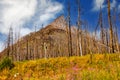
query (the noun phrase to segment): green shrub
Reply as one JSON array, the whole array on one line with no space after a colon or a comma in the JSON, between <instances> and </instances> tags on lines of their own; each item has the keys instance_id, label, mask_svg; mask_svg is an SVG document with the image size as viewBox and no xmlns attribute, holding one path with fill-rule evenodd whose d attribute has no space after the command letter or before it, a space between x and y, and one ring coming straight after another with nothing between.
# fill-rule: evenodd
<instances>
[{"instance_id":1,"label":"green shrub","mask_svg":"<svg viewBox=\"0 0 120 80\"><path fill-rule=\"evenodd\" d=\"M0 63L0 70L2 70L6 68L11 69L15 66L14 65L11 59L7 57L5 57Z\"/></svg>"}]
</instances>

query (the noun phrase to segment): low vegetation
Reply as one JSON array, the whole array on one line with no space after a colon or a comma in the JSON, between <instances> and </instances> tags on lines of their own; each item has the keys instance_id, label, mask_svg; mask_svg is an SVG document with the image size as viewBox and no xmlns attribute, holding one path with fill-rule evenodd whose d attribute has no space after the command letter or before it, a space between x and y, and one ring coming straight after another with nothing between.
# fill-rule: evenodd
<instances>
[{"instance_id":1,"label":"low vegetation","mask_svg":"<svg viewBox=\"0 0 120 80\"><path fill-rule=\"evenodd\" d=\"M62 57L46 59L43 59L31 61L15 62L15 67L11 69L7 68L7 67L3 69L0 73L0 80L17 80L21 79L26 80L96 80L119 80L120 78L120 55L118 54L108 54L104 55L100 54L94 54L96 55L92 55L92 60L90 56L91 55L87 55L82 57ZM5 61L6 63L6 60Z\"/></svg>"},{"instance_id":2,"label":"low vegetation","mask_svg":"<svg viewBox=\"0 0 120 80\"><path fill-rule=\"evenodd\" d=\"M7 57L6 57L1 61L0 66L0 70L2 70L6 68L11 69L15 66L14 65L11 59Z\"/></svg>"}]
</instances>

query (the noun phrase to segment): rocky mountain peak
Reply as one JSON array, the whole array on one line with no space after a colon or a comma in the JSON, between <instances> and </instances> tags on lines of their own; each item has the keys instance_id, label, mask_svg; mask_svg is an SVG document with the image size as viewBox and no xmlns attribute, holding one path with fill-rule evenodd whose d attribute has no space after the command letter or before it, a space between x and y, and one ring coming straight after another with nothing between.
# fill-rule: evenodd
<instances>
[{"instance_id":1,"label":"rocky mountain peak","mask_svg":"<svg viewBox=\"0 0 120 80\"><path fill-rule=\"evenodd\" d=\"M65 19L63 15L60 16L54 20L55 21L50 24L50 25L54 27L55 28L64 29L65 31L66 27L66 23Z\"/></svg>"}]
</instances>

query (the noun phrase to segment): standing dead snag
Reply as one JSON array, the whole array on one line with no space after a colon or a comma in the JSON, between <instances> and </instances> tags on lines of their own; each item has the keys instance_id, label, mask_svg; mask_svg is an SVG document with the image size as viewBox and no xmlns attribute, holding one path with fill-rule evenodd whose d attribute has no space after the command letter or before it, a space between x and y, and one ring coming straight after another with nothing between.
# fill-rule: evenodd
<instances>
[{"instance_id":1,"label":"standing dead snag","mask_svg":"<svg viewBox=\"0 0 120 80\"><path fill-rule=\"evenodd\" d=\"M119 44L118 33L118 29L116 23L116 8L114 8L113 23L114 29L113 27L114 31L114 39L115 49L118 53L119 51Z\"/></svg>"},{"instance_id":2,"label":"standing dead snag","mask_svg":"<svg viewBox=\"0 0 120 80\"><path fill-rule=\"evenodd\" d=\"M100 46L100 49L102 50L98 50L98 52L101 51L102 54L103 52L104 54L105 50L104 48L106 47L102 46L103 45L105 45L105 31L103 25L103 17L102 13L103 15L102 10L100 6L100 9L99 18L95 31L95 36L97 33L96 32L98 27L100 27L100 41L101 39L100 43L103 44Z\"/></svg>"},{"instance_id":3,"label":"standing dead snag","mask_svg":"<svg viewBox=\"0 0 120 80\"><path fill-rule=\"evenodd\" d=\"M68 2L68 48L69 56L72 56L72 40L71 27L71 22L70 9L71 9L70 6L70 2Z\"/></svg>"},{"instance_id":4,"label":"standing dead snag","mask_svg":"<svg viewBox=\"0 0 120 80\"><path fill-rule=\"evenodd\" d=\"M20 29L18 32L18 37L17 50L17 60L20 61L21 60L21 56L20 51L21 53L20 46Z\"/></svg>"},{"instance_id":5,"label":"standing dead snag","mask_svg":"<svg viewBox=\"0 0 120 80\"><path fill-rule=\"evenodd\" d=\"M28 55L29 57L29 41L27 37L26 42L26 60L30 59L29 58Z\"/></svg>"},{"instance_id":6,"label":"standing dead snag","mask_svg":"<svg viewBox=\"0 0 120 80\"><path fill-rule=\"evenodd\" d=\"M111 14L110 7L111 9L110 0L106 0L108 1L108 19L110 30L110 46L112 49L111 48L111 53L115 53L114 48L114 40L113 36L114 36L112 23L111 18Z\"/></svg>"},{"instance_id":7,"label":"standing dead snag","mask_svg":"<svg viewBox=\"0 0 120 80\"><path fill-rule=\"evenodd\" d=\"M32 54L33 59L36 59L40 57L38 54L38 45L36 35L36 25L35 27L34 35L35 37L34 36L33 41L34 49L33 47L34 52L32 53L33 55Z\"/></svg>"},{"instance_id":8,"label":"standing dead snag","mask_svg":"<svg viewBox=\"0 0 120 80\"><path fill-rule=\"evenodd\" d=\"M85 51L85 54L88 54L89 49L88 48L88 43L89 45L88 40L88 29L87 31L88 27L88 23L86 21L85 23L85 38L84 42L85 40L84 44L85 43L84 47Z\"/></svg>"},{"instance_id":9,"label":"standing dead snag","mask_svg":"<svg viewBox=\"0 0 120 80\"><path fill-rule=\"evenodd\" d=\"M10 31L10 33L11 37L10 35L11 43L11 55L12 58L13 60L14 56L13 52L14 54L13 50L14 52L13 47L13 28L11 26Z\"/></svg>"},{"instance_id":10,"label":"standing dead snag","mask_svg":"<svg viewBox=\"0 0 120 80\"><path fill-rule=\"evenodd\" d=\"M7 57L10 57L10 29L9 31L7 43Z\"/></svg>"},{"instance_id":11,"label":"standing dead snag","mask_svg":"<svg viewBox=\"0 0 120 80\"><path fill-rule=\"evenodd\" d=\"M10 27L8 36L7 47L7 56L12 58L13 60L13 31L12 27Z\"/></svg>"},{"instance_id":12,"label":"standing dead snag","mask_svg":"<svg viewBox=\"0 0 120 80\"><path fill-rule=\"evenodd\" d=\"M100 24L101 34L100 32L101 36L101 40L102 44L105 44L105 40L104 42L105 39L105 35L104 33L103 22L102 13L102 9L100 7Z\"/></svg>"},{"instance_id":13,"label":"standing dead snag","mask_svg":"<svg viewBox=\"0 0 120 80\"><path fill-rule=\"evenodd\" d=\"M105 35L106 39L105 38L106 42L105 40L106 43L106 47L107 45L106 50L106 52L110 53L109 40L109 30L106 29L105 31Z\"/></svg>"},{"instance_id":14,"label":"standing dead snag","mask_svg":"<svg viewBox=\"0 0 120 80\"><path fill-rule=\"evenodd\" d=\"M80 56L78 55L82 56L83 55L82 52L82 39L81 41L82 37L81 38L82 34L80 33L83 33L79 30L81 30L80 19L80 0L77 0L78 6L78 16L77 27L78 25L77 32L77 55Z\"/></svg>"},{"instance_id":15,"label":"standing dead snag","mask_svg":"<svg viewBox=\"0 0 120 80\"><path fill-rule=\"evenodd\" d=\"M44 52L44 58L47 59L47 45L48 44L44 43L44 50L45 54Z\"/></svg>"},{"instance_id":16,"label":"standing dead snag","mask_svg":"<svg viewBox=\"0 0 120 80\"><path fill-rule=\"evenodd\" d=\"M68 56L69 56L70 52L69 49L69 31L68 33L69 30L67 20L68 22L68 16L66 19L66 31L67 43L67 53L69 53L65 55Z\"/></svg>"},{"instance_id":17,"label":"standing dead snag","mask_svg":"<svg viewBox=\"0 0 120 80\"><path fill-rule=\"evenodd\" d=\"M15 45L13 46L14 48L14 61L17 61L17 43L16 45L17 41L17 33L15 31L15 37L14 41Z\"/></svg>"}]
</instances>

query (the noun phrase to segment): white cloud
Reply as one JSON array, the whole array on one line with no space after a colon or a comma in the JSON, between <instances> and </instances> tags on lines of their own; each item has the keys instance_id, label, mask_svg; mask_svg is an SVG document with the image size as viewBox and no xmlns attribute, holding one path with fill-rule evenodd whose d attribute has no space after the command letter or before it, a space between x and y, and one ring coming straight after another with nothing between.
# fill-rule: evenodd
<instances>
[{"instance_id":1,"label":"white cloud","mask_svg":"<svg viewBox=\"0 0 120 80\"><path fill-rule=\"evenodd\" d=\"M115 6L116 8L116 0L112 0L114 1L111 3L111 8L112 10Z\"/></svg>"},{"instance_id":2,"label":"white cloud","mask_svg":"<svg viewBox=\"0 0 120 80\"><path fill-rule=\"evenodd\" d=\"M102 10L103 8L107 7L107 3L105 4L103 3L107 0L93 0L93 6L92 11L99 11L101 6ZM116 5L116 0L113 0L111 3L111 9L115 7Z\"/></svg>"},{"instance_id":3,"label":"white cloud","mask_svg":"<svg viewBox=\"0 0 120 80\"><path fill-rule=\"evenodd\" d=\"M93 3L93 9L91 10L96 11L100 10L100 6L102 8L106 7L102 4L104 4L104 0L94 0Z\"/></svg>"},{"instance_id":4,"label":"white cloud","mask_svg":"<svg viewBox=\"0 0 120 80\"><path fill-rule=\"evenodd\" d=\"M5 34L9 33L8 32L9 27L12 26L13 28L17 28L21 27L21 30L22 28L21 32L23 32L22 30L24 30L26 29L26 28L24 29L23 24L24 24L28 21L38 13L39 15L36 17L38 18L36 24L42 24L40 23L45 24L43 23L47 24L49 21L50 20L55 18L57 13L60 13L58 12L62 11L63 5L62 5L59 3L53 0L48 0L50 1L46 0L3 0L1 1L0 2L0 6L2 6L2 9L0 9L0 33ZM31 30L27 27L27 30L27 31L29 31L24 33L29 33L30 31Z\"/></svg>"},{"instance_id":5,"label":"white cloud","mask_svg":"<svg viewBox=\"0 0 120 80\"><path fill-rule=\"evenodd\" d=\"M33 31L34 30L34 26L24 27L26 23L31 24L31 20L33 24L31 25L35 24L39 25L40 24L45 24L45 25L49 23L50 20L56 18L56 15L60 12L62 11L63 7L63 5L58 2L54 0L0 0L0 33L2 34L6 34L7 36L10 27L12 26L14 29L15 30L22 29L20 30L21 32L21 36L23 36ZM35 21L34 19L35 17Z\"/></svg>"},{"instance_id":6,"label":"white cloud","mask_svg":"<svg viewBox=\"0 0 120 80\"><path fill-rule=\"evenodd\" d=\"M28 28L23 28L19 31L21 32L21 36L23 36L33 31L34 30L32 30Z\"/></svg>"},{"instance_id":7,"label":"white cloud","mask_svg":"<svg viewBox=\"0 0 120 80\"><path fill-rule=\"evenodd\" d=\"M49 23L49 19L50 20L55 18L57 13L61 12L63 8L63 7L64 6L59 3L55 1L53 3L53 0L48 0L50 1L46 0L42 1L44 0L40 0L39 9L40 14L38 15L40 16L38 22L35 24L44 24L45 25Z\"/></svg>"},{"instance_id":8,"label":"white cloud","mask_svg":"<svg viewBox=\"0 0 120 80\"><path fill-rule=\"evenodd\" d=\"M45 23L44 22L49 20L50 18L54 18L54 15L52 14L46 13L42 15L41 14L40 19L41 23Z\"/></svg>"},{"instance_id":9,"label":"white cloud","mask_svg":"<svg viewBox=\"0 0 120 80\"><path fill-rule=\"evenodd\" d=\"M21 26L35 14L36 4L37 6L37 1L35 0L2 0L4 1L0 1L0 3L2 6L3 7L0 11L0 15L2 15L1 21L2 25L0 27L0 32L4 34L7 34L8 32L9 27L12 26L13 28L17 28Z\"/></svg>"}]
</instances>

